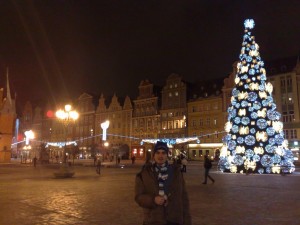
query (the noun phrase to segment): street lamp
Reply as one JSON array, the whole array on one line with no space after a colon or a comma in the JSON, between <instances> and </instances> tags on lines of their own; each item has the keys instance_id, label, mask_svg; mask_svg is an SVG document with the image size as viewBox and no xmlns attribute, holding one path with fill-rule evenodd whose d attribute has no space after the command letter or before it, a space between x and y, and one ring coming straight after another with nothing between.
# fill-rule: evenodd
<instances>
[{"instance_id":1,"label":"street lamp","mask_svg":"<svg viewBox=\"0 0 300 225\"><path fill-rule=\"evenodd\" d=\"M64 109L65 110L59 109L56 113L56 117L63 123L64 127L64 134L65 140L63 152L63 163L66 163L66 154L67 136L67 132L69 124L72 120L74 122L78 119L79 115L77 111L73 110L71 105L67 104Z\"/></svg>"},{"instance_id":2,"label":"street lamp","mask_svg":"<svg viewBox=\"0 0 300 225\"><path fill-rule=\"evenodd\" d=\"M30 144L30 140L33 139L34 139L35 136L33 131L31 130L26 131L24 132L25 136L25 147L24 145L23 149L25 152L25 164L27 160L27 157L29 157L29 152L30 152L32 148Z\"/></svg>"},{"instance_id":3,"label":"street lamp","mask_svg":"<svg viewBox=\"0 0 300 225\"><path fill-rule=\"evenodd\" d=\"M102 123L101 122L101 127L103 131L102 140L105 141L106 141L107 134L106 136L107 133L106 132L109 126L109 121L108 120L106 121Z\"/></svg>"}]
</instances>

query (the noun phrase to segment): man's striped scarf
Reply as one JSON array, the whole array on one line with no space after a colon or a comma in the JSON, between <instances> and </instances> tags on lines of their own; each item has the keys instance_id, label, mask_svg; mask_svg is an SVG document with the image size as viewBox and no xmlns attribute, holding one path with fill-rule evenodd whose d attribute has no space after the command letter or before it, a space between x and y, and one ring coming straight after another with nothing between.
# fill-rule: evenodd
<instances>
[{"instance_id":1,"label":"man's striped scarf","mask_svg":"<svg viewBox=\"0 0 300 225\"><path fill-rule=\"evenodd\" d=\"M155 170L158 174L159 191L159 195L162 196L164 196L166 194L165 191L165 183L168 178L168 162L164 163L164 164L160 166L160 165L155 164Z\"/></svg>"}]
</instances>

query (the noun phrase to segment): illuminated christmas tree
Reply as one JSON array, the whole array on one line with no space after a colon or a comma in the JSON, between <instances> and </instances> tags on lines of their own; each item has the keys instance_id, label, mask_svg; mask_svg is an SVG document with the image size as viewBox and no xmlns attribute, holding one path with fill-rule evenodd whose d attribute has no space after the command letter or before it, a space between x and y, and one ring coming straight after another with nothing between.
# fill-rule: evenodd
<instances>
[{"instance_id":1,"label":"illuminated christmas tree","mask_svg":"<svg viewBox=\"0 0 300 225\"><path fill-rule=\"evenodd\" d=\"M293 162L293 152L287 148L287 142L284 138L283 123L280 121L281 115L277 110L272 95L273 87L271 83L267 81L266 72L264 65L259 53L259 47L251 33L255 25L253 19L247 19L244 23L245 28L241 52L239 58L240 60L237 65L237 73L235 79L235 86L232 91L231 103L228 109L228 120L224 127L227 133L223 139L224 144L221 150L219 165L220 170L224 172L241 173L247 172L254 173L292 173L295 169Z\"/></svg>"}]
</instances>

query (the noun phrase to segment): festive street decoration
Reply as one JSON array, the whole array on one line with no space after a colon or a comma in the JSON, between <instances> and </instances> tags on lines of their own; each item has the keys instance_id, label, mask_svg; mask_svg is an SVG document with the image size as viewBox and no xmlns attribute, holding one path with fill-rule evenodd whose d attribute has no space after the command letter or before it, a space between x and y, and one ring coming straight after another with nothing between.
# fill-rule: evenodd
<instances>
[{"instance_id":1,"label":"festive street decoration","mask_svg":"<svg viewBox=\"0 0 300 225\"><path fill-rule=\"evenodd\" d=\"M237 65L237 72L235 80L235 86L232 91L231 103L228 109L228 120L224 127L227 133L223 139L223 146L221 150L219 165L220 170L224 172L241 173L283 173L292 173L295 169L293 162L293 155L292 150L288 149L287 142L284 138L283 125L280 120L281 115L277 110L272 95L273 87L271 83L267 81L266 72L264 68L264 63L260 57L259 48L251 32L255 25L253 19L247 19L244 24L245 28L241 52L239 58L240 60Z\"/></svg>"},{"instance_id":2,"label":"festive street decoration","mask_svg":"<svg viewBox=\"0 0 300 225\"><path fill-rule=\"evenodd\" d=\"M168 144L169 145L180 144L189 142L194 141L201 141L197 138L199 137L189 137L187 138L177 138L171 139L173 138L169 139L168 138L158 139L142 139L141 143L150 143L154 144L158 141L164 142Z\"/></svg>"}]
</instances>

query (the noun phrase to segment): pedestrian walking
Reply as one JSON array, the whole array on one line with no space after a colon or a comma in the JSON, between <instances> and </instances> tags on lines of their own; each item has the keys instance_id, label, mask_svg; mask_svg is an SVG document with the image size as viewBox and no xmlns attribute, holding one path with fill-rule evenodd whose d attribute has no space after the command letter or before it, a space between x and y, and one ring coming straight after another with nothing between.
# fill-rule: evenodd
<instances>
[{"instance_id":1,"label":"pedestrian walking","mask_svg":"<svg viewBox=\"0 0 300 225\"><path fill-rule=\"evenodd\" d=\"M209 175L209 172L212 167L212 162L209 158L207 154L204 157L204 166L205 170L204 177L205 179L203 183L201 184L207 184L207 178L209 178L214 184L215 180Z\"/></svg>"},{"instance_id":2,"label":"pedestrian walking","mask_svg":"<svg viewBox=\"0 0 300 225\"><path fill-rule=\"evenodd\" d=\"M182 168L182 172L186 173L186 170L188 162L186 158L187 157L183 157L182 161L181 159Z\"/></svg>"},{"instance_id":3,"label":"pedestrian walking","mask_svg":"<svg viewBox=\"0 0 300 225\"><path fill-rule=\"evenodd\" d=\"M136 158L134 154L131 158L132 162L133 165L135 162L135 160Z\"/></svg>"},{"instance_id":4,"label":"pedestrian walking","mask_svg":"<svg viewBox=\"0 0 300 225\"><path fill-rule=\"evenodd\" d=\"M33 159L33 164L35 168L36 166L37 160L36 155Z\"/></svg>"},{"instance_id":5,"label":"pedestrian walking","mask_svg":"<svg viewBox=\"0 0 300 225\"><path fill-rule=\"evenodd\" d=\"M96 166L97 164L96 170L97 174L101 175L100 174L101 170L101 160L99 156L97 159L97 163Z\"/></svg>"},{"instance_id":6,"label":"pedestrian walking","mask_svg":"<svg viewBox=\"0 0 300 225\"><path fill-rule=\"evenodd\" d=\"M153 156L153 163L145 164L140 172L136 175L135 186L135 200L139 206L144 210L144 219L143 223L149 225L191 225L191 218L189 208L189 201L181 168L178 164L168 164L168 155L169 149L166 143L158 141L154 147Z\"/></svg>"},{"instance_id":7,"label":"pedestrian walking","mask_svg":"<svg viewBox=\"0 0 300 225\"><path fill-rule=\"evenodd\" d=\"M94 166L96 166L97 160L97 156L95 154L94 159Z\"/></svg>"}]
</instances>

